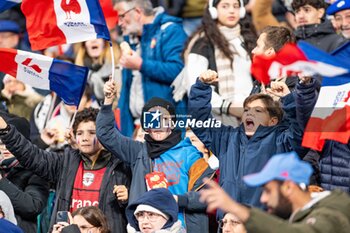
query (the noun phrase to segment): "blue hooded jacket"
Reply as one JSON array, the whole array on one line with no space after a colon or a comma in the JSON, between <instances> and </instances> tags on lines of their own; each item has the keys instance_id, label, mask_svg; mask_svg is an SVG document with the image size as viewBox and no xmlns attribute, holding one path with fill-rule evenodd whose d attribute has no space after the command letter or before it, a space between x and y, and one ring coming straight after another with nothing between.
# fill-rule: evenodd
<instances>
[{"instance_id":1,"label":"blue hooded jacket","mask_svg":"<svg viewBox=\"0 0 350 233\"><path fill-rule=\"evenodd\" d=\"M140 72L142 76L142 83L144 99L145 103L153 97L159 97L165 99L175 105L177 114L185 114L186 104L186 100L176 103L173 99L171 84L180 72L184 65L181 56L182 51L187 38L182 26L182 19L161 13L156 15L153 23L144 25L140 43L141 47L141 56L143 60ZM134 128L134 122L129 107L130 95L130 91L132 80L132 73L130 69L123 69L122 78L122 88L118 105L120 109L121 119L122 125L120 130L123 135L128 136L132 135ZM135 45L131 44L131 48L135 49Z\"/></svg>"},{"instance_id":2,"label":"blue hooded jacket","mask_svg":"<svg viewBox=\"0 0 350 233\"><path fill-rule=\"evenodd\" d=\"M154 189L149 191L142 194L139 199L129 205L126 210L126 216L128 221L130 225L138 231L140 230L139 227L138 222L135 217L134 213L138 205L142 204L151 206L159 210L169 216L168 220L162 229L170 228L178 219L178 206L173 196L168 189L162 188Z\"/></svg>"},{"instance_id":3,"label":"blue hooded jacket","mask_svg":"<svg viewBox=\"0 0 350 233\"><path fill-rule=\"evenodd\" d=\"M286 96L281 99L286 118L280 123L274 126L264 126L260 125L253 136L249 139L246 135L243 124L239 127L223 126L217 129L212 128L210 129L194 127L192 129L199 139L217 156L220 161L220 185L234 200L248 205L262 208L264 206L260 202L260 198L262 191L262 187L251 187L244 183L242 179L243 176L260 171L273 154L289 152L295 150L301 158L308 151L301 147L302 137L306 123L310 116L316 99L315 80L310 84L302 84L298 83L295 91ZM211 106L210 102L212 89L208 84L203 83L198 79L196 83L192 86L189 98L189 106L188 111L192 118L203 121L213 118L211 114ZM223 217L223 213L218 211L219 218Z\"/></svg>"}]
</instances>

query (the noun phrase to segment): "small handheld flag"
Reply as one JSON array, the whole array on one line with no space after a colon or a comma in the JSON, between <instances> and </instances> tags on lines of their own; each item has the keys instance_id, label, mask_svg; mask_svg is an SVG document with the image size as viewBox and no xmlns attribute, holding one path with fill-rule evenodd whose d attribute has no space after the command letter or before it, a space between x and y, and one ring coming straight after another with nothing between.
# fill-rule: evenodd
<instances>
[{"instance_id":1,"label":"small handheld flag","mask_svg":"<svg viewBox=\"0 0 350 233\"><path fill-rule=\"evenodd\" d=\"M26 18L27 29L32 50L41 50L55 45L68 44L100 38L110 40L110 36L101 7L98 0L23 0L21 8Z\"/></svg>"},{"instance_id":2,"label":"small handheld flag","mask_svg":"<svg viewBox=\"0 0 350 233\"><path fill-rule=\"evenodd\" d=\"M88 68L79 66L66 62L58 60L45 56L20 50L0 48L0 56L1 60L0 65L0 71L6 73L27 84L40 89L55 91L67 105L72 105L79 106L80 100L83 94L85 88L88 72Z\"/></svg>"}]
</instances>

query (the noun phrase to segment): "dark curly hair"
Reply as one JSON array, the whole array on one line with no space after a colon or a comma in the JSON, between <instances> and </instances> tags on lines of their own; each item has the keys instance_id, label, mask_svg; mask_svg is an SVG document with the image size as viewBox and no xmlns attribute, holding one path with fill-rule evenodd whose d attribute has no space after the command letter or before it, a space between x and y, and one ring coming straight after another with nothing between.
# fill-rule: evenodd
<instances>
[{"instance_id":1,"label":"dark curly hair","mask_svg":"<svg viewBox=\"0 0 350 233\"><path fill-rule=\"evenodd\" d=\"M209 44L217 46L222 52L225 56L227 58L233 63L234 52L230 49L230 45L226 38L220 31L217 25L217 20L213 20L209 12L208 7L206 7L203 15L202 22L201 26L197 30L188 40L185 46L185 49L194 36L200 34L204 33L205 37L204 38ZM247 16L242 19L240 19L239 23L241 27L241 34L244 40L244 46L249 55L251 52L255 47L256 45L257 35L255 29L253 25ZM213 4L215 8L221 0L214 0ZM242 2L238 0L239 4Z\"/></svg>"},{"instance_id":2,"label":"dark curly hair","mask_svg":"<svg viewBox=\"0 0 350 233\"><path fill-rule=\"evenodd\" d=\"M327 6L324 0L293 0L293 1L291 5L294 11L295 11L302 7L306 5L309 5L317 9L324 8L328 7Z\"/></svg>"},{"instance_id":3,"label":"dark curly hair","mask_svg":"<svg viewBox=\"0 0 350 233\"><path fill-rule=\"evenodd\" d=\"M73 126L73 132L75 135L79 124L82 122L87 122L91 121L96 122L96 120L99 110L94 108L93 108L89 107L91 108L86 108L83 110L77 113Z\"/></svg>"}]
</instances>

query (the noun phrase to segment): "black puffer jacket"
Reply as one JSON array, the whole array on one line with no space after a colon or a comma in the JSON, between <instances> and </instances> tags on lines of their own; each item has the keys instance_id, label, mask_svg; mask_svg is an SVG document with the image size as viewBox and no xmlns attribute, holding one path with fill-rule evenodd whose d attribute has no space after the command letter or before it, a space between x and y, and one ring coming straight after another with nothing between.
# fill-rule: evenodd
<instances>
[{"instance_id":1,"label":"black puffer jacket","mask_svg":"<svg viewBox=\"0 0 350 233\"><path fill-rule=\"evenodd\" d=\"M13 206L17 221L17 225L22 228L24 232L29 233L36 233L36 227L37 217L41 212L46 205L48 195L49 191L49 187L48 182L34 174L32 171L27 170L20 166L16 166L11 169L8 174L6 178L3 177L0 181L0 189L7 194L11 201Z\"/></svg>"},{"instance_id":2,"label":"black puffer jacket","mask_svg":"<svg viewBox=\"0 0 350 233\"><path fill-rule=\"evenodd\" d=\"M336 33L330 21L329 20L325 20L319 24L314 24L301 26L296 29L295 34L298 41L303 40L324 51L329 53L348 41L345 38L337 34Z\"/></svg>"},{"instance_id":3,"label":"black puffer jacket","mask_svg":"<svg viewBox=\"0 0 350 233\"><path fill-rule=\"evenodd\" d=\"M14 127L10 125L10 130L7 134L0 137L1 140L6 146L9 151L14 154L21 164L25 167L46 180L56 184L56 195L55 204L50 224L51 228L56 221L56 215L57 211L69 211L70 207L71 197L76 174L83 155L77 150L67 147L62 154L48 152L37 147L24 138ZM113 233L122 233L126 232L126 222L123 203L119 203L113 193L113 185L125 185L129 189L131 176L130 169L119 160L113 156L109 156L109 160L106 166L106 170L101 184L99 202L99 207L106 216L111 229ZM100 153L107 153L106 150Z\"/></svg>"}]
</instances>

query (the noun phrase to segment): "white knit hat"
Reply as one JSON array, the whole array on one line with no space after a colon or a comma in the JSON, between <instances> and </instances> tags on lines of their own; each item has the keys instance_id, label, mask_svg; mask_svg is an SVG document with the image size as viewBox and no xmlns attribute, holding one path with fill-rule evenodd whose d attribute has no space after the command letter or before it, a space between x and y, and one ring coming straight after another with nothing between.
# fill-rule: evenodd
<instances>
[{"instance_id":1,"label":"white knit hat","mask_svg":"<svg viewBox=\"0 0 350 233\"><path fill-rule=\"evenodd\" d=\"M134 213L135 218L136 216L136 214L142 211L145 211L154 213L158 214L162 216L167 220L169 219L169 216L163 212L149 205L141 204L139 205L138 205Z\"/></svg>"}]
</instances>

